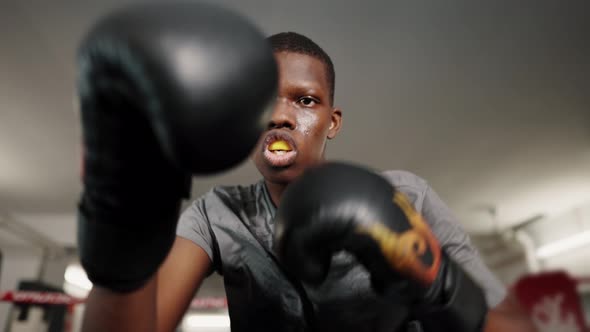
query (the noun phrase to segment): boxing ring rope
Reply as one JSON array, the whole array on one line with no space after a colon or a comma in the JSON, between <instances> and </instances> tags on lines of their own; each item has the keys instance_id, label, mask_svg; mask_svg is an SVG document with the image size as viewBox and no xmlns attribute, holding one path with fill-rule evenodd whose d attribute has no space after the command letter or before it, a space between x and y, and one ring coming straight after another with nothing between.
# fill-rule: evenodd
<instances>
[{"instance_id":1,"label":"boxing ring rope","mask_svg":"<svg viewBox=\"0 0 590 332\"><path fill-rule=\"evenodd\" d=\"M2 291L0 294L0 302L8 302L20 304L37 304L41 305L45 304L56 305L73 305L83 303L85 299L76 298L63 293L53 292L22 291Z\"/></svg>"},{"instance_id":2,"label":"boxing ring rope","mask_svg":"<svg viewBox=\"0 0 590 332\"><path fill-rule=\"evenodd\" d=\"M77 305L85 302L86 298L77 298L63 293L55 292L22 291L21 291L0 291L0 302L8 302L18 304L56 305ZM224 297L198 297L191 300L190 309L223 309L227 308L227 299Z\"/></svg>"}]
</instances>

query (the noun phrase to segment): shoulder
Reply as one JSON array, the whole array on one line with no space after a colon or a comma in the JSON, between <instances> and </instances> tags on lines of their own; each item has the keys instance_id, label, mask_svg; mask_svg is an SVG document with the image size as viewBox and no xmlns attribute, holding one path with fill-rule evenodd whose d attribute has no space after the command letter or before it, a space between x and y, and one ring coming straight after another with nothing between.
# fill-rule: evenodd
<instances>
[{"instance_id":1,"label":"shoulder","mask_svg":"<svg viewBox=\"0 0 590 332\"><path fill-rule=\"evenodd\" d=\"M419 188L423 189L428 187L426 180L411 172L404 170L385 170L380 173L386 178L394 185L398 187L408 187Z\"/></svg>"},{"instance_id":2,"label":"shoulder","mask_svg":"<svg viewBox=\"0 0 590 332\"><path fill-rule=\"evenodd\" d=\"M421 209L424 199L427 194L429 186L426 180L411 172L404 170L387 170L381 172L381 175L387 179L392 185L402 192L407 195L414 204L417 209Z\"/></svg>"},{"instance_id":3,"label":"shoulder","mask_svg":"<svg viewBox=\"0 0 590 332\"><path fill-rule=\"evenodd\" d=\"M250 205L248 202L253 193L257 191L258 184L243 186L217 186L212 188L202 195L190 202L185 208L180 216L177 228L177 234L190 239L200 244L196 234L209 240L211 236L212 226L221 223L230 223L234 220L236 216L247 210Z\"/></svg>"},{"instance_id":4,"label":"shoulder","mask_svg":"<svg viewBox=\"0 0 590 332\"><path fill-rule=\"evenodd\" d=\"M233 185L217 186L213 187L204 194L193 200L191 205L194 207L198 207L201 209L206 209L218 207L220 205L240 205L256 199L263 190L263 186L261 182L257 182L249 185Z\"/></svg>"}]
</instances>

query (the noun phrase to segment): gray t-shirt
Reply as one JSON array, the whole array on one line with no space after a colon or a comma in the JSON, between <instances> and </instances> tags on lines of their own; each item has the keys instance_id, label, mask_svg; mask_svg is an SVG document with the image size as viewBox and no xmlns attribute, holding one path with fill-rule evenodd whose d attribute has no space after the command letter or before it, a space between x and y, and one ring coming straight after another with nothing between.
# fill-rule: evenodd
<instances>
[{"instance_id":1,"label":"gray t-shirt","mask_svg":"<svg viewBox=\"0 0 590 332\"><path fill-rule=\"evenodd\" d=\"M303 285L286 274L277 262L272 252L273 221L276 209L271 200L263 180L249 186L230 186L216 187L195 201L182 213L176 234L192 241L205 250L211 259L215 270L223 276L228 302L232 331L304 331L307 327L306 318L313 314L318 330L349 331L397 331L407 317L407 308L384 302L371 289L369 273L350 254L343 252L334 255L327 279L318 287ZM424 180L413 174L405 171L387 171L382 173L397 189L405 193L426 219L447 254L464 268L485 291L487 301L490 307L497 305L505 296L506 290L484 264L464 231L456 221L450 210Z\"/></svg>"}]
</instances>

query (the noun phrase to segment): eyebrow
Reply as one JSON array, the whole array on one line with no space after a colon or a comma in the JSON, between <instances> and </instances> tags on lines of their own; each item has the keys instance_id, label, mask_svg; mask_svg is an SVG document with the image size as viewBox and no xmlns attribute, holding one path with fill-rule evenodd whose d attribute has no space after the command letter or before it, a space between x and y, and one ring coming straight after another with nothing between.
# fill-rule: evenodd
<instances>
[{"instance_id":1,"label":"eyebrow","mask_svg":"<svg viewBox=\"0 0 590 332\"><path fill-rule=\"evenodd\" d=\"M324 90L319 84L306 82L307 83L303 83L299 82L295 84L290 84L286 86L287 90L291 93L295 92L297 94L302 94L319 95L323 94L320 92Z\"/></svg>"}]
</instances>

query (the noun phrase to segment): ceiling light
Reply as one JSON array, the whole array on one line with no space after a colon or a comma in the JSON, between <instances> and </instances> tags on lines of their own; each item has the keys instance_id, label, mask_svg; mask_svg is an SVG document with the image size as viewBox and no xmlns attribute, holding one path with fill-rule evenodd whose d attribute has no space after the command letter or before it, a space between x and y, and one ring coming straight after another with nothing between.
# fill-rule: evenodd
<instances>
[{"instance_id":1,"label":"ceiling light","mask_svg":"<svg viewBox=\"0 0 590 332\"><path fill-rule=\"evenodd\" d=\"M547 244L540 247L536 250L537 256L542 259L551 257L566 251L577 248L590 243L590 230Z\"/></svg>"}]
</instances>

